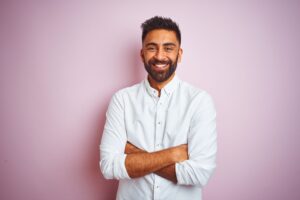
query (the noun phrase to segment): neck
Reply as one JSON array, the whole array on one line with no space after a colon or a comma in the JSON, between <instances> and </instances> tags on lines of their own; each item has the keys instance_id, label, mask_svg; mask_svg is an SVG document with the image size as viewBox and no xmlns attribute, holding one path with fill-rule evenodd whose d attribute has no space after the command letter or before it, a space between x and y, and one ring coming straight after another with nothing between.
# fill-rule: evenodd
<instances>
[{"instance_id":1,"label":"neck","mask_svg":"<svg viewBox=\"0 0 300 200\"><path fill-rule=\"evenodd\" d=\"M148 80L152 88L156 89L158 92L160 97L160 95L161 89L166 85L174 78L175 74L175 71L166 81L162 82L158 82L153 79L149 74L148 76Z\"/></svg>"}]
</instances>

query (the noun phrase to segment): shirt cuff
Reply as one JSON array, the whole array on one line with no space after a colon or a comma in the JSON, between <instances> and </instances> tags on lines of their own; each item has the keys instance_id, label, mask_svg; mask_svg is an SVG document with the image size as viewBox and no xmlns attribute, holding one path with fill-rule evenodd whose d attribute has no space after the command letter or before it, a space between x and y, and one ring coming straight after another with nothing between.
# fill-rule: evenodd
<instances>
[{"instance_id":1,"label":"shirt cuff","mask_svg":"<svg viewBox=\"0 0 300 200\"><path fill-rule=\"evenodd\" d=\"M123 155L119 155L115 157L114 173L116 178L119 179L130 179L130 178L127 172L125 165L125 161L127 154L121 154Z\"/></svg>"},{"instance_id":2,"label":"shirt cuff","mask_svg":"<svg viewBox=\"0 0 300 200\"><path fill-rule=\"evenodd\" d=\"M177 180L177 184L182 185L185 183L184 178L182 175L183 166L183 162L179 163L176 163L175 166L175 171Z\"/></svg>"}]
</instances>

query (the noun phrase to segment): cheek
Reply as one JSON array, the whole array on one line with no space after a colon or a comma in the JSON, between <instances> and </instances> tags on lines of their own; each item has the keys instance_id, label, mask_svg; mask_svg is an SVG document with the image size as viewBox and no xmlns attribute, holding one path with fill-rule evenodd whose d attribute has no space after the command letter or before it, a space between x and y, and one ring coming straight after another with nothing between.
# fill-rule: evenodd
<instances>
[{"instance_id":1,"label":"cheek","mask_svg":"<svg viewBox=\"0 0 300 200\"><path fill-rule=\"evenodd\" d=\"M171 62L175 63L176 61L179 62L180 60L180 55L178 54L173 54L175 55L171 55L173 56L169 58L173 61Z\"/></svg>"},{"instance_id":2,"label":"cheek","mask_svg":"<svg viewBox=\"0 0 300 200\"><path fill-rule=\"evenodd\" d=\"M178 57L169 57L169 59L173 62L171 63L175 63L176 62L176 58Z\"/></svg>"},{"instance_id":3,"label":"cheek","mask_svg":"<svg viewBox=\"0 0 300 200\"><path fill-rule=\"evenodd\" d=\"M143 62L144 62L148 63L152 58L153 57L144 55L143 58Z\"/></svg>"}]
</instances>

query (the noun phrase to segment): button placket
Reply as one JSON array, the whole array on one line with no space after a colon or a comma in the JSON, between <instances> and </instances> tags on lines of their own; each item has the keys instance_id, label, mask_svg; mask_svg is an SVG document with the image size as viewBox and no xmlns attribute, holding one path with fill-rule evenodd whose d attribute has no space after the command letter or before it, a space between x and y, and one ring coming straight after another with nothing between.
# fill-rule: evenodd
<instances>
[{"instance_id":1,"label":"button placket","mask_svg":"<svg viewBox=\"0 0 300 200\"><path fill-rule=\"evenodd\" d=\"M166 99L166 97L164 93L163 92L157 102L156 107L156 122L154 146L156 152L162 149L162 141L164 125L165 121L164 122L165 112L164 104ZM161 188L160 178L156 175L154 175L155 179L154 177L153 189L154 199L159 199L161 195Z\"/></svg>"},{"instance_id":2,"label":"button placket","mask_svg":"<svg viewBox=\"0 0 300 200\"><path fill-rule=\"evenodd\" d=\"M154 189L153 193L154 199L159 199L160 195L160 186L156 184L155 183L153 189Z\"/></svg>"},{"instance_id":3,"label":"button placket","mask_svg":"<svg viewBox=\"0 0 300 200\"><path fill-rule=\"evenodd\" d=\"M164 104L166 96L163 92L161 96L158 100L156 109L157 115L156 114L157 125L156 129L155 146L155 150L161 150L162 148L161 141L163 136L164 122Z\"/></svg>"},{"instance_id":4,"label":"button placket","mask_svg":"<svg viewBox=\"0 0 300 200\"><path fill-rule=\"evenodd\" d=\"M155 144L155 150L160 150L161 148L160 142L161 138L162 130L163 132L162 128L163 128L162 124L163 124L162 118L163 106L162 108L163 103L162 98L164 97L160 97L157 103L156 112L156 121L157 125L156 127Z\"/></svg>"}]
</instances>

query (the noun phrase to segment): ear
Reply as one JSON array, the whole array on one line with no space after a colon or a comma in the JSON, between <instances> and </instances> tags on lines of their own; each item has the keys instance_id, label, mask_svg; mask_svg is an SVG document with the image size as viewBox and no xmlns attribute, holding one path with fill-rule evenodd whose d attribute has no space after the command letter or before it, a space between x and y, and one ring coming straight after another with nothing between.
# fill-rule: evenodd
<instances>
[{"instance_id":1,"label":"ear","mask_svg":"<svg viewBox=\"0 0 300 200\"><path fill-rule=\"evenodd\" d=\"M144 61L144 53L142 48L140 51L140 56L143 63Z\"/></svg>"},{"instance_id":2,"label":"ear","mask_svg":"<svg viewBox=\"0 0 300 200\"><path fill-rule=\"evenodd\" d=\"M180 63L182 58L183 50L181 47L178 52L178 63Z\"/></svg>"}]
</instances>

